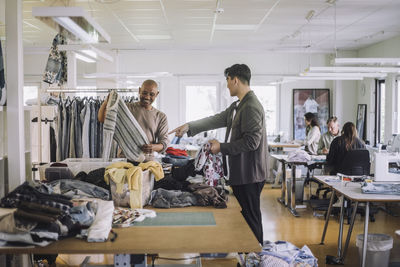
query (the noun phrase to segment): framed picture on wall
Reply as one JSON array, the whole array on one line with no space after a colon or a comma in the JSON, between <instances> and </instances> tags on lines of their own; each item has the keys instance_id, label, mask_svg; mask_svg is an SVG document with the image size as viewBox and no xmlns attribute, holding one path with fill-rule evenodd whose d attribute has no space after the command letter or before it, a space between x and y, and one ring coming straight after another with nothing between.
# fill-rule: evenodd
<instances>
[{"instance_id":1,"label":"framed picture on wall","mask_svg":"<svg viewBox=\"0 0 400 267\"><path fill-rule=\"evenodd\" d=\"M356 127L357 129L358 135L360 139L365 141L366 137L366 123L367 109L367 105L365 104L358 104L357 113Z\"/></svg>"},{"instance_id":2,"label":"framed picture on wall","mask_svg":"<svg viewBox=\"0 0 400 267\"><path fill-rule=\"evenodd\" d=\"M304 119L304 113L311 112L316 114L318 118L321 130L321 133L325 133L327 131L327 127L326 122L330 116L330 94L329 89L293 89L293 139L298 140L304 140L306 135L306 127Z\"/></svg>"}]
</instances>

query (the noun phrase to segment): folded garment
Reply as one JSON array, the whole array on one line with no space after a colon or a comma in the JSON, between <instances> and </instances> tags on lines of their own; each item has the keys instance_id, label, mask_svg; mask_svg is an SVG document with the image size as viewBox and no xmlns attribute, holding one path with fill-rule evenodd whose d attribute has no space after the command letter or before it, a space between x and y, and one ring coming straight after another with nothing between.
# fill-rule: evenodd
<instances>
[{"instance_id":1,"label":"folded garment","mask_svg":"<svg viewBox=\"0 0 400 267\"><path fill-rule=\"evenodd\" d=\"M153 190L151 193L150 205L157 208L169 208L180 207L193 206L197 205L197 201L195 195L191 193L174 190L167 190L160 188L156 190Z\"/></svg>"},{"instance_id":2,"label":"folded garment","mask_svg":"<svg viewBox=\"0 0 400 267\"><path fill-rule=\"evenodd\" d=\"M53 192L69 196L72 198L79 198L86 197L99 198L105 200L110 200L110 195L109 191L101 187L97 186L93 184L82 181L69 179L62 179L60 180L53 181L48 184L53 188Z\"/></svg>"},{"instance_id":3,"label":"folded garment","mask_svg":"<svg viewBox=\"0 0 400 267\"><path fill-rule=\"evenodd\" d=\"M182 156L188 156L187 152L185 150L177 149L172 147L168 147L166 150L166 153L171 155Z\"/></svg>"},{"instance_id":4,"label":"folded garment","mask_svg":"<svg viewBox=\"0 0 400 267\"><path fill-rule=\"evenodd\" d=\"M379 194L396 195L400 195L400 183L369 183L365 182L361 187L361 189L362 193L369 194Z\"/></svg>"},{"instance_id":5,"label":"folded garment","mask_svg":"<svg viewBox=\"0 0 400 267\"><path fill-rule=\"evenodd\" d=\"M94 221L88 230L88 234L87 239L88 242L105 242L107 239L112 227L112 223L114 207L113 201L109 201L97 200L98 205L97 212Z\"/></svg>"},{"instance_id":6,"label":"folded garment","mask_svg":"<svg viewBox=\"0 0 400 267\"><path fill-rule=\"evenodd\" d=\"M306 162L311 161L312 158L311 157L306 151L302 150L295 150L297 151L293 151L288 154L288 157L287 161L292 162Z\"/></svg>"}]
</instances>

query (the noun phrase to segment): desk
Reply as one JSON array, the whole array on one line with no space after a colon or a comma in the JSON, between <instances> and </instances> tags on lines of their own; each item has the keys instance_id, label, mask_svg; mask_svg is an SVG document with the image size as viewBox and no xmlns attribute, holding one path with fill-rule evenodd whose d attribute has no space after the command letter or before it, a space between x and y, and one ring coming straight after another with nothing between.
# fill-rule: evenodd
<instances>
[{"instance_id":1,"label":"desk","mask_svg":"<svg viewBox=\"0 0 400 267\"><path fill-rule=\"evenodd\" d=\"M369 202L400 202L400 195L367 194L362 194L360 183L333 181L336 176L313 176L319 181L332 188L333 191L341 195L342 203L340 214L340 219L338 245L338 254L335 260L339 263L344 263L345 258L353 228L357 209L359 202L365 203L366 213L365 211L364 234L364 241L363 245L361 266L364 267L366 258L368 229L369 215ZM344 248L342 252L343 221L344 215L344 199L345 197L355 202L353 211ZM323 233L321 240L321 244L323 244L328 224L333 202L334 192L331 197Z\"/></svg>"},{"instance_id":2,"label":"desk","mask_svg":"<svg viewBox=\"0 0 400 267\"><path fill-rule=\"evenodd\" d=\"M224 209L216 209L212 207L196 207L161 209L153 209L157 212L198 212L205 211L213 213L216 222L216 226L145 226L113 229L118 235L116 242L91 243L75 238L69 238L55 242L46 247L24 248L1 248L0 253L5 254L58 254L145 254L168 253L218 253L241 252L260 252L262 248L240 212L240 208L237 201L233 196L229 196L228 208Z\"/></svg>"},{"instance_id":3,"label":"desk","mask_svg":"<svg viewBox=\"0 0 400 267\"><path fill-rule=\"evenodd\" d=\"M288 198L287 204L288 202L288 207L292 214L296 217L300 216L299 215L296 210L296 200L295 196L296 188L296 166L302 165L307 167L308 169L313 168L318 164L325 164L326 160L326 156L322 155L323 156L312 156L312 160L308 162L298 162L288 161L288 155L278 154L272 154L271 156L282 163L282 192L281 197L277 199L281 204L286 205L286 199L285 195L286 187L286 165L291 166L292 172L292 180L290 194L288 194ZM307 173L307 178L309 175L309 170Z\"/></svg>"},{"instance_id":4,"label":"desk","mask_svg":"<svg viewBox=\"0 0 400 267\"><path fill-rule=\"evenodd\" d=\"M301 147L301 145L297 143L290 143L274 142L269 142L268 145L269 148L276 148L280 149L287 148L297 148Z\"/></svg>"}]
</instances>

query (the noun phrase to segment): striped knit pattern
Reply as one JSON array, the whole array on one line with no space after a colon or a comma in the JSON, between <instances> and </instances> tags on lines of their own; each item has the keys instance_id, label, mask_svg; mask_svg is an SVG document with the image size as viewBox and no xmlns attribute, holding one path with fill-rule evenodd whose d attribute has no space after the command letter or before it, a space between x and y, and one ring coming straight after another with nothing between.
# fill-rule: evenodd
<instances>
[{"instance_id":1,"label":"striped knit pattern","mask_svg":"<svg viewBox=\"0 0 400 267\"><path fill-rule=\"evenodd\" d=\"M111 91L106 109L106 116L103 127L103 159L109 160L113 138L117 142L126 157L131 161L142 162L145 158L141 148L144 144L149 144L148 138L124 102L119 96L116 91Z\"/></svg>"}]
</instances>

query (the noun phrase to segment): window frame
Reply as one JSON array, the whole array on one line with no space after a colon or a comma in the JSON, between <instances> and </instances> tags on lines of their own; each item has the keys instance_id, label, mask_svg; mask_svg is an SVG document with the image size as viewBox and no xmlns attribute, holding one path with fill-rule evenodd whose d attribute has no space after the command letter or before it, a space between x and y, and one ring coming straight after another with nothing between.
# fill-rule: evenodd
<instances>
[{"instance_id":1,"label":"window frame","mask_svg":"<svg viewBox=\"0 0 400 267\"><path fill-rule=\"evenodd\" d=\"M375 134L374 142L374 146L375 146L382 141L381 130L381 118L382 98L382 84L386 84L384 79L375 79L375 126L375 130L374 134Z\"/></svg>"}]
</instances>

